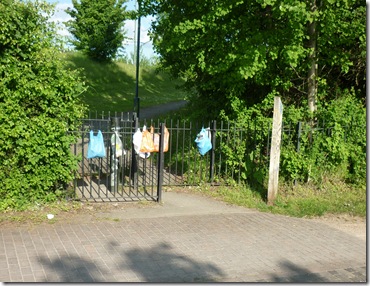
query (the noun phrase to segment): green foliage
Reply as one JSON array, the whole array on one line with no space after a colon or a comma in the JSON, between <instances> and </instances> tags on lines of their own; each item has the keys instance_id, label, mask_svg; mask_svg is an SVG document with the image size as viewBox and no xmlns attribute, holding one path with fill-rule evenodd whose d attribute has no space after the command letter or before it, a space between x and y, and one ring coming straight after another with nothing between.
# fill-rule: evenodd
<instances>
[{"instance_id":1,"label":"green foliage","mask_svg":"<svg viewBox=\"0 0 370 286\"><path fill-rule=\"evenodd\" d=\"M305 182L312 180L318 183L322 181L324 177L335 174L340 176L349 182L364 185L366 177L366 111L361 102L352 94L344 94L343 97L333 101L327 105L325 109L318 110L317 116L318 122L314 128L309 124L303 124L300 140L300 148L298 153L296 148L297 140L297 135L294 130L289 136L285 133L285 139L282 150L281 157L281 175L286 179L292 179Z\"/></svg>"},{"instance_id":2,"label":"green foliage","mask_svg":"<svg viewBox=\"0 0 370 286\"><path fill-rule=\"evenodd\" d=\"M365 99L366 83L366 22L364 18L366 14L366 7L365 2L357 0L343 0L339 1L324 1L320 10L319 15L320 20L319 24L320 60L319 64L322 68L321 77L325 79L325 88L330 99L334 98L344 90L353 88L357 97L361 99Z\"/></svg>"},{"instance_id":3,"label":"green foliage","mask_svg":"<svg viewBox=\"0 0 370 286\"><path fill-rule=\"evenodd\" d=\"M267 154L269 133L270 132L272 120L270 116L272 114L273 98L272 94L265 98L261 103L257 104L250 108L245 108L242 101L237 98L231 103L234 110L237 110L236 117L231 118L222 112L221 118L230 122L231 130L225 139L222 138L223 134L221 133L218 139L221 143L220 148L225 160L225 170L228 170L228 175L232 178L236 177L241 178L242 181L247 182L252 185L264 185L266 181L268 162Z\"/></svg>"},{"instance_id":4,"label":"green foliage","mask_svg":"<svg viewBox=\"0 0 370 286\"><path fill-rule=\"evenodd\" d=\"M365 162L364 109L361 103L365 98L366 54L365 36L366 24L363 20L366 15L366 3L358 0L327 1L320 4L316 11L312 11L310 5L312 1L291 1L205 0L199 5L191 1L160 0L155 2L146 1L147 13L155 13L159 19L152 25L152 35L155 49L161 55L160 62L163 68L168 69L173 76L184 78L184 86L190 93L192 115L201 120L222 119L231 120L237 134L241 130L248 130L254 139L247 136L236 136L222 146L222 150L227 158L223 168L231 170L230 178L237 172L241 177L251 181L260 163L265 164L264 156L268 150L266 144L269 135L265 129L272 119L273 96L280 95L285 105L284 120L293 126L293 132L283 135L281 174L290 180L314 181L318 183L331 173L340 173L344 179L363 184L366 167ZM312 59L312 37L316 37L316 59L319 71L315 79L318 85L317 103L318 110L313 119L307 109L307 94L308 76ZM310 123L303 126L300 153L296 151L295 125L299 121ZM316 34L310 34L309 25L316 22ZM254 121L258 132L250 132L250 126ZM325 125L323 130L322 125L310 126L316 119ZM260 183L264 181L262 170L257 176ZM358 127L348 128L349 122L356 122ZM347 97L348 89L353 96Z\"/></svg>"},{"instance_id":5,"label":"green foliage","mask_svg":"<svg viewBox=\"0 0 370 286\"><path fill-rule=\"evenodd\" d=\"M316 123L312 128L312 122L308 113L305 109L292 106L284 106L284 123L282 137L280 164L280 178L290 182L312 182L319 185L330 176L340 176L343 181L361 186L365 185L366 171L366 110L359 99L356 99L354 92L343 93L342 97L332 101L318 109ZM258 185L266 187L268 177L269 159L268 155L271 141L273 95L272 93L260 103L250 108L246 108L239 99L235 99L232 105L239 115L233 119L222 113L223 118L229 124L217 127L215 152L223 157L217 164L217 170L223 176L222 180L231 184L245 182L253 186ZM179 153L177 160L187 160L188 156ZM301 131L298 139L297 125L301 121ZM193 170L192 166L187 165L186 171ZM299 141L299 153L297 150ZM188 150L183 150L187 154Z\"/></svg>"},{"instance_id":6,"label":"green foliage","mask_svg":"<svg viewBox=\"0 0 370 286\"><path fill-rule=\"evenodd\" d=\"M36 202L45 202L55 200L60 189L73 178L73 170L76 166L76 160L70 152L70 144L76 139L67 131L76 129L78 119L82 117L83 108L79 101L79 96L84 90L84 84L77 73L66 69L57 56L58 52L57 48L54 44L55 32L48 20L53 7L39 1L35 3L6 0L0 3L0 13L3 17L0 21L0 132L0 180L2 184L0 190L0 209L13 208L19 209Z\"/></svg>"},{"instance_id":7,"label":"green foliage","mask_svg":"<svg viewBox=\"0 0 370 286\"><path fill-rule=\"evenodd\" d=\"M260 102L272 92L276 92L282 96L286 104L298 107L307 106L307 84L311 50L308 44L310 39L308 23L316 22L318 75L316 79L318 83L318 104L339 96L344 89L354 87L357 97L365 99L366 57L366 20L366 2L358 0L327 1L318 6L318 10L313 13L310 9L310 1L293 0L289 1L279 0L275 1L265 0L256 1L242 0L204 0L200 5L192 1L163 0L154 2L145 0L146 12L156 14L158 18L152 25L152 36L155 49L161 55L160 60L162 66L170 71L173 76L185 78L185 87L192 92L191 100L199 115L213 120L222 110L228 115L235 115L238 111L233 109L233 101L237 98L250 107Z\"/></svg>"},{"instance_id":8,"label":"green foliage","mask_svg":"<svg viewBox=\"0 0 370 286\"><path fill-rule=\"evenodd\" d=\"M70 32L74 37L72 43L76 48L78 50L82 51L92 59L99 61L110 61L116 57L119 48L120 48L125 37L123 29L124 22L129 16L124 5L127 0L96 0L92 1L88 0L72 0L73 5L73 9L69 8L66 11L73 19L67 22L67 26Z\"/></svg>"},{"instance_id":9,"label":"green foliage","mask_svg":"<svg viewBox=\"0 0 370 286\"><path fill-rule=\"evenodd\" d=\"M343 181L360 185L365 185L366 171L366 110L359 99L352 93L347 92L337 99L320 108L317 112L316 124L313 125L308 113L293 107L284 108L284 119L282 135L280 166L280 178L289 181L311 182L320 185L323 180L333 175L341 177ZM218 132L217 141L221 143L217 152L222 152L222 170L227 174L228 178L237 178L252 185L266 186L268 175L269 159L268 155L271 141L273 94L271 94L260 103L250 108L246 108L238 99L234 100L233 107L237 111L238 117L231 119L223 113L222 117L230 122L229 132ZM297 123L301 121L301 130L298 137ZM299 142L299 152L297 150Z\"/></svg>"}]
</instances>

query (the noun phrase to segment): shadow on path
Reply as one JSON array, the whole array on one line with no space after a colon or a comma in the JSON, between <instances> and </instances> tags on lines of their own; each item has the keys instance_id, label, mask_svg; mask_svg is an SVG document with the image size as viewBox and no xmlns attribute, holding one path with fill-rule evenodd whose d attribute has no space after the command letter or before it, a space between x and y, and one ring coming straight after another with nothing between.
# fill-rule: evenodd
<instances>
[{"instance_id":1,"label":"shadow on path","mask_svg":"<svg viewBox=\"0 0 370 286\"><path fill-rule=\"evenodd\" d=\"M38 261L46 267L44 267L46 276L45 282L100 282L104 281L99 278L99 268L92 262L74 255L71 256L66 255L50 260L47 256L43 257L39 257Z\"/></svg>"},{"instance_id":2,"label":"shadow on path","mask_svg":"<svg viewBox=\"0 0 370 286\"><path fill-rule=\"evenodd\" d=\"M306 268L297 265L287 260L282 260L279 264L279 269L281 266L283 274L271 273L266 273L266 278L257 282L287 283L326 283L330 282L345 283L352 283L365 282L366 278L365 269L357 267L353 268L349 267L345 269L326 271L323 269L321 273L314 273Z\"/></svg>"},{"instance_id":3,"label":"shadow on path","mask_svg":"<svg viewBox=\"0 0 370 286\"><path fill-rule=\"evenodd\" d=\"M108 243L108 249L110 249L111 255L117 263L112 263L110 270L107 270L103 261L94 261L82 258L76 255L63 255L50 260L48 256L42 256L38 258L38 262L42 265L45 271L46 277L43 282L121 282L116 280L115 274L125 278L126 282L212 282L220 280L224 277L223 271L213 264L205 262L197 261L187 256L175 253L169 243L160 243L152 247L144 248L140 247L125 249L116 242L113 241Z\"/></svg>"},{"instance_id":4,"label":"shadow on path","mask_svg":"<svg viewBox=\"0 0 370 286\"><path fill-rule=\"evenodd\" d=\"M298 266L289 261L286 260L279 263L281 265L278 265L284 269L284 275L282 276L275 274L270 274L269 282L288 282L303 283L308 282L312 283L319 282L327 282L324 278L317 274L312 273L306 269Z\"/></svg>"},{"instance_id":5,"label":"shadow on path","mask_svg":"<svg viewBox=\"0 0 370 286\"><path fill-rule=\"evenodd\" d=\"M207 262L197 261L185 255L179 254L175 252L169 243L160 243L155 246L150 248L132 248L128 250L121 250L123 260L126 264L121 267L127 266L133 271L134 271L141 280L147 282L170 282L174 283L179 282L215 282L222 279L225 275L222 270L212 263ZM117 246L114 242L111 246Z\"/></svg>"}]
</instances>

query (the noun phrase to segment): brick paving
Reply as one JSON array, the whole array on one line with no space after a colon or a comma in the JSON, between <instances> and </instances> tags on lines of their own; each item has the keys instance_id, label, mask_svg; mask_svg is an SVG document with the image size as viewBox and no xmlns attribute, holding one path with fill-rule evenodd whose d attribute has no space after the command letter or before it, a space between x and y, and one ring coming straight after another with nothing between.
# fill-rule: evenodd
<instances>
[{"instance_id":1,"label":"brick paving","mask_svg":"<svg viewBox=\"0 0 370 286\"><path fill-rule=\"evenodd\" d=\"M91 219L33 225L5 226L0 229L0 281L7 282L211 282L367 282L366 259L366 241L315 221L257 212L241 208L234 208L210 199L193 197L192 207L181 205L181 197L172 196L180 202L171 210L166 210L166 204L147 210L139 208L131 208L131 213L119 211L102 215L113 219ZM200 205L207 200L208 211ZM177 208L180 212L173 212Z\"/></svg>"}]
</instances>

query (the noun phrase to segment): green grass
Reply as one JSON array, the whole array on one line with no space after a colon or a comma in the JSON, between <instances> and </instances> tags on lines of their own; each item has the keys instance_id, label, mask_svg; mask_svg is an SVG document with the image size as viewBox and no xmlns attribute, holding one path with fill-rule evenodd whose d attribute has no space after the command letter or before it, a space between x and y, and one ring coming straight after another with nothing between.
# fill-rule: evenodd
<instances>
[{"instance_id":1,"label":"green grass","mask_svg":"<svg viewBox=\"0 0 370 286\"><path fill-rule=\"evenodd\" d=\"M294 187L283 186L279 197L276 202L276 212L282 213L286 213L292 216L303 217L320 216L327 213L334 214L349 214L349 215L365 217L366 215L366 187L350 185L338 180L328 180L323 182L320 187L314 187L309 184L301 185Z\"/></svg>"},{"instance_id":2,"label":"green grass","mask_svg":"<svg viewBox=\"0 0 370 286\"><path fill-rule=\"evenodd\" d=\"M125 112L132 111L134 106L134 99L136 92L136 67L122 62L102 63L98 63L77 52L64 54L69 67L73 69L82 69L82 73L86 78L88 89L82 96L82 101L87 104L89 111L106 112ZM176 87L182 84L181 80L173 79L167 74L163 72L157 73L154 67L144 67L139 69L139 88L140 108L143 108L179 100L183 100L186 96L185 92Z\"/></svg>"},{"instance_id":3,"label":"green grass","mask_svg":"<svg viewBox=\"0 0 370 286\"><path fill-rule=\"evenodd\" d=\"M44 205L40 205L28 206L26 209L18 211L16 210L9 210L0 212L0 225L4 223L10 222L19 223L26 223L30 222L34 224L40 224L46 222L52 224L58 221L58 217L62 214L72 214L77 213L82 210L82 204L78 202L64 201L59 201L61 202L45 203ZM47 214L53 214L56 216L50 220L47 218Z\"/></svg>"},{"instance_id":4,"label":"green grass","mask_svg":"<svg viewBox=\"0 0 370 286\"><path fill-rule=\"evenodd\" d=\"M253 209L264 212L267 212L295 217L304 217L308 218L315 217L319 217L328 214L343 214L360 217L366 217L366 186L350 185L337 178L327 178L319 187L312 184L299 184L295 187L290 183L279 183L279 188L277 196L273 206L269 206L266 201L267 191L264 187L254 188L247 185L219 186L214 187L207 184L193 187L186 187L186 191L205 195L228 203ZM178 191L183 191L184 188L179 188Z\"/></svg>"},{"instance_id":5,"label":"green grass","mask_svg":"<svg viewBox=\"0 0 370 286\"><path fill-rule=\"evenodd\" d=\"M273 206L268 206L266 202L266 191L262 190L256 190L247 186L224 186L212 187L208 185L204 185L197 187L189 187L188 191L192 192L201 193L229 203L258 210L260 211L297 217L318 217L327 214L346 214L361 217L366 217L366 187L349 185L339 181L332 181L328 180L321 185L320 188L307 184L294 186L293 188L291 184L280 184L278 194L275 202Z\"/></svg>"}]
</instances>

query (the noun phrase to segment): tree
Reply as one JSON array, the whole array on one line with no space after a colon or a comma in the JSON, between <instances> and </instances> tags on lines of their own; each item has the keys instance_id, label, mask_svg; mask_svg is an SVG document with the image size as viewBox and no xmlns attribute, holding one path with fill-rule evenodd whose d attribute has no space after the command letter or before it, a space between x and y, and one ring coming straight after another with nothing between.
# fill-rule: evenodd
<instances>
[{"instance_id":1,"label":"tree","mask_svg":"<svg viewBox=\"0 0 370 286\"><path fill-rule=\"evenodd\" d=\"M312 124L304 140L314 144L306 149L306 158L297 153L294 145L282 166L288 174L295 168L289 168L296 163L297 171L310 175L313 168L322 176L323 170L338 174L338 170L346 170L349 179L363 181L364 151L364 127L354 128L359 139L342 143L340 139L347 135L343 130L353 122L364 124L364 108L359 108L358 99L365 100L366 64L366 2L358 0L221 0L186 1L166 0L150 1L145 2L146 12L156 14L158 19L152 24L151 35L155 49L160 56L162 66L170 71L173 76L185 78L185 87L192 92L191 102L194 106L191 111L197 111L202 122L219 117L231 120L238 128L247 130L252 123L255 130L261 131L258 144L254 138L252 153L245 147L248 137L222 149L229 165L239 165L246 162L244 173L248 180L258 176L261 180L265 165L258 169L256 157L257 150L269 150L265 143L270 138L266 128L271 121L274 96L279 95L284 103L284 122L291 123L304 120ZM328 125L333 129L332 135L322 134L315 129L318 120L329 121ZM315 133L320 133L322 141L316 141Z\"/></svg>"},{"instance_id":2,"label":"tree","mask_svg":"<svg viewBox=\"0 0 370 286\"><path fill-rule=\"evenodd\" d=\"M282 96L285 104L301 107L306 105L306 110L315 110L317 105L341 94L341 90L355 88L358 96L364 98L365 90L366 43L365 39L366 25L366 4L359 0L321 0L261 0L257 1L245 0L205 0L200 2L167 0L154 2L148 0L145 4L147 13L157 14L157 21L152 24L151 34L155 49L161 56L161 64L176 77L186 78L186 87L194 93L193 101L197 103L198 108L204 106L209 109L203 113L215 117L223 110L228 114L236 113L242 106L251 106L262 101L270 94Z\"/></svg>"},{"instance_id":3,"label":"tree","mask_svg":"<svg viewBox=\"0 0 370 286\"><path fill-rule=\"evenodd\" d=\"M82 51L92 59L100 61L109 61L115 57L125 38L125 31L123 30L124 20L128 18L129 16L124 5L127 0L96 0L92 1L88 0L72 0L73 5L73 9L69 8L65 11L74 19L67 22L68 31L75 37L71 42L77 49Z\"/></svg>"},{"instance_id":4,"label":"tree","mask_svg":"<svg viewBox=\"0 0 370 286\"><path fill-rule=\"evenodd\" d=\"M0 64L0 179L1 184L0 193L0 210L8 208L21 208L28 204L36 202L40 203L56 199L59 191L73 179L73 170L77 168L76 158L72 156L70 146L75 140L75 135L68 131L77 129L78 119L82 118L84 107L80 104L79 95L85 90L83 81L76 71L67 70L62 59L55 41L56 33L52 25L48 20L54 8L44 2L37 2L14 0L1 0L0 5Z\"/></svg>"}]
</instances>

